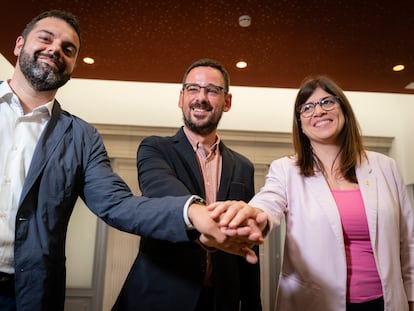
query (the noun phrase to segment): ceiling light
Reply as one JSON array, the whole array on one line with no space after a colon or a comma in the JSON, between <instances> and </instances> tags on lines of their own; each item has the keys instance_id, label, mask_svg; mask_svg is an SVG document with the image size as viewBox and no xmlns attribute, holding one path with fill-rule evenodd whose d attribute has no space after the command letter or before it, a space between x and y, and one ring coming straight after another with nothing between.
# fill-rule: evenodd
<instances>
[{"instance_id":1,"label":"ceiling light","mask_svg":"<svg viewBox=\"0 0 414 311\"><path fill-rule=\"evenodd\" d=\"M251 24L251 17L248 15L243 15L239 17L239 25L242 27L249 27Z\"/></svg>"},{"instance_id":2,"label":"ceiling light","mask_svg":"<svg viewBox=\"0 0 414 311\"><path fill-rule=\"evenodd\" d=\"M242 69L247 67L247 62L244 61L240 61L236 63L236 67Z\"/></svg>"},{"instance_id":3,"label":"ceiling light","mask_svg":"<svg viewBox=\"0 0 414 311\"><path fill-rule=\"evenodd\" d=\"M397 64L399 65L395 65L393 68L393 71L397 72L399 71L403 71L405 68L405 66L401 64Z\"/></svg>"},{"instance_id":4,"label":"ceiling light","mask_svg":"<svg viewBox=\"0 0 414 311\"><path fill-rule=\"evenodd\" d=\"M83 60L84 63L89 64L94 64L94 62L95 62L93 58L89 57L84 57Z\"/></svg>"}]
</instances>

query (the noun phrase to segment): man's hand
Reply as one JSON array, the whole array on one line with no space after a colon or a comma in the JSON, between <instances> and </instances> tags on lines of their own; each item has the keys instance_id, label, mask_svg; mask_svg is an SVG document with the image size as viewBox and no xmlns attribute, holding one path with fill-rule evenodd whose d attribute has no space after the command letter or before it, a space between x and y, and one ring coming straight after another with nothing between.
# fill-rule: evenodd
<instances>
[{"instance_id":1,"label":"man's hand","mask_svg":"<svg viewBox=\"0 0 414 311\"><path fill-rule=\"evenodd\" d=\"M205 205L194 203L189 206L188 211L188 216L191 222L196 229L202 234L209 237L207 238L211 241L214 241L219 244L224 243L227 237L220 229L219 224L210 217L210 213Z\"/></svg>"},{"instance_id":2,"label":"man's hand","mask_svg":"<svg viewBox=\"0 0 414 311\"><path fill-rule=\"evenodd\" d=\"M254 264L258 262L258 258L254 251L250 248L255 244L252 241L245 237L237 236L229 237L222 243L217 243L214 239L210 239L209 236L202 234L199 239L200 243L207 247L211 249L218 249L228 253L240 256L245 258L248 263Z\"/></svg>"},{"instance_id":3,"label":"man's hand","mask_svg":"<svg viewBox=\"0 0 414 311\"><path fill-rule=\"evenodd\" d=\"M252 219L248 219L243 226L234 229L230 229L226 227L221 227L221 231L226 234L227 238L223 243L217 243L213 240L207 235L202 234L199 239L202 244L208 248L219 249L225 252L241 256L245 258L248 263L254 264L258 262L258 258L255 252L251 248L255 245L262 244L264 241L262 234L260 230L257 226L256 221Z\"/></svg>"},{"instance_id":4,"label":"man's hand","mask_svg":"<svg viewBox=\"0 0 414 311\"><path fill-rule=\"evenodd\" d=\"M246 219L243 224L235 228L231 228L222 226L210 216L210 213L206 206L199 204L191 204L188 210L188 216L194 227L201 233L200 242L206 246L206 247L219 249L226 252L244 257L249 263L255 263L259 260L251 247L256 244L263 244L263 238L261 230L254 219Z\"/></svg>"}]
</instances>

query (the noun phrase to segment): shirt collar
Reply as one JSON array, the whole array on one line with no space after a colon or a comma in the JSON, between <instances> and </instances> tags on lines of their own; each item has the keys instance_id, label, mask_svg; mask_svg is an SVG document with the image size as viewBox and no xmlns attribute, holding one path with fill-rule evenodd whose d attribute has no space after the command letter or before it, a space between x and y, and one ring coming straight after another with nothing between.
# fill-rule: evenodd
<instances>
[{"instance_id":1,"label":"shirt collar","mask_svg":"<svg viewBox=\"0 0 414 311\"><path fill-rule=\"evenodd\" d=\"M195 153L202 145L202 144L192 132L185 127L184 128L184 132L192 147ZM217 151L216 150L221 140L219 136L220 135L216 135L216 139L214 144L209 147L210 151L211 152Z\"/></svg>"},{"instance_id":2,"label":"shirt collar","mask_svg":"<svg viewBox=\"0 0 414 311\"><path fill-rule=\"evenodd\" d=\"M2 81L2 83L0 83L0 98L6 97L7 94L12 95L13 93L7 81Z\"/></svg>"},{"instance_id":3,"label":"shirt collar","mask_svg":"<svg viewBox=\"0 0 414 311\"><path fill-rule=\"evenodd\" d=\"M3 81L0 85L0 98L4 100L1 100L0 103L5 102L11 105L16 105L21 109L19 110L23 111L21 104L17 96L12 90L9 85L8 81ZM35 113L43 113L47 112L49 116L52 114L52 110L54 105L54 99L49 102L45 103L45 104L35 108L33 111Z\"/></svg>"}]
</instances>

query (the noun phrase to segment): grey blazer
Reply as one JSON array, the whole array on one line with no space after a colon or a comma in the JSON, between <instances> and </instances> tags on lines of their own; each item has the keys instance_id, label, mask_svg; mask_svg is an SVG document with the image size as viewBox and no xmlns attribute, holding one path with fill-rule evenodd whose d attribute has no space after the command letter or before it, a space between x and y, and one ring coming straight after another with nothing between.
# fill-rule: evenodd
<instances>
[{"instance_id":1,"label":"grey blazer","mask_svg":"<svg viewBox=\"0 0 414 311\"><path fill-rule=\"evenodd\" d=\"M17 311L63 310L65 293L65 242L68 223L76 200L80 196L93 213L102 218L108 224L124 231L160 239L168 239L174 242L191 240L195 238L192 232L186 231L182 212L184 204L189 197L149 199L141 197L134 197L126 184L112 171L108 157L102 141L96 129L82 120L62 110L59 103L55 101L51 117L35 149L32 161L23 188L16 218L15 241L15 280Z\"/></svg>"}]
</instances>

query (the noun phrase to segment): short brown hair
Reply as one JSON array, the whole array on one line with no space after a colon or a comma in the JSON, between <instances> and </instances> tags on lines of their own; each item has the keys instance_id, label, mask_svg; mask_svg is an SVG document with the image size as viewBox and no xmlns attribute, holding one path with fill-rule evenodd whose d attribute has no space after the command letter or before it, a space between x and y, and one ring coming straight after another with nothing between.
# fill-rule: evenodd
<instances>
[{"instance_id":1,"label":"short brown hair","mask_svg":"<svg viewBox=\"0 0 414 311\"><path fill-rule=\"evenodd\" d=\"M228 94L229 90L230 80L229 75L227 71L221 63L215 60L207 58L203 58L196 61L192 64L189 66L184 75L183 80L183 84L185 84L188 75L191 70L197 67L211 67L216 69L220 71L222 74L224 81L224 93Z\"/></svg>"}]
</instances>

